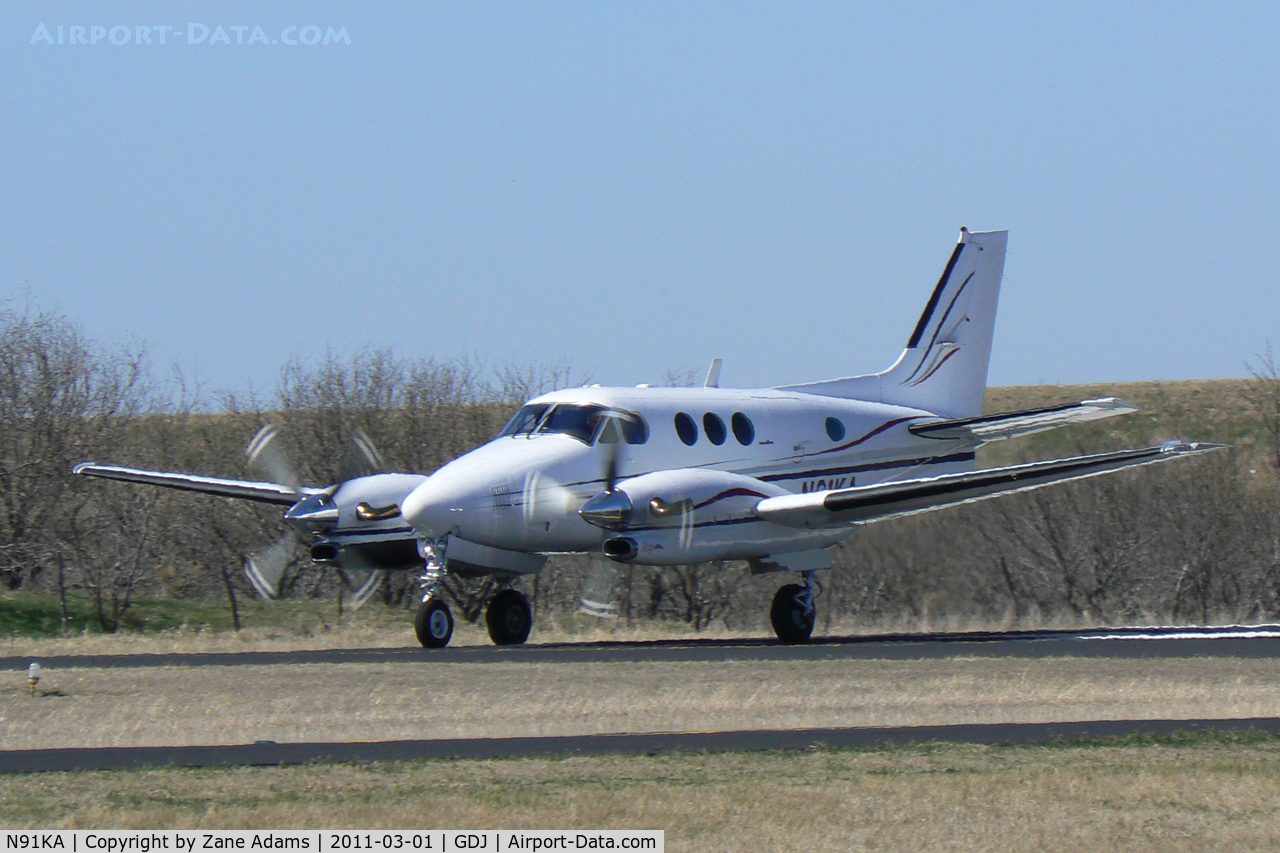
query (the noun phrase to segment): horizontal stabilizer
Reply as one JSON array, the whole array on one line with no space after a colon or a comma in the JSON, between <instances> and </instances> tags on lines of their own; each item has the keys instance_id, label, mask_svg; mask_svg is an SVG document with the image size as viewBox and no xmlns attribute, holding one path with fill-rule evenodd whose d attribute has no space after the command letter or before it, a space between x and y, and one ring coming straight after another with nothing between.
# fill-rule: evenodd
<instances>
[{"instance_id":1,"label":"horizontal stabilizer","mask_svg":"<svg viewBox=\"0 0 1280 853\"><path fill-rule=\"evenodd\" d=\"M157 472L91 463L81 463L72 470L75 474L197 492L218 496L284 505L291 505L307 495L326 493L327 489L311 488L295 489L282 484L214 478L181 473Z\"/></svg>"},{"instance_id":2,"label":"horizontal stabilizer","mask_svg":"<svg viewBox=\"0 0 1280 853\"><path fill-rule=\"evenodd\" d=\"M881 520L1038 488L1055 483L1086 478L1130 467L1185 457L1226 447L1215 444L1170 442L1160 447L1083 456L954 474L836 490L768 498L759 502L755 511L761 519L792 527L813 528L836 527Z\"/></svg>"},{"instance_id":3,"label":"horizontal stabilizer","mask_svg":"<svg viewBox=\"0 0 1280 853\"><path fill-rule=\"evenodd\" d=\"M1084 422L1137 412L1137 407L1118 398L1110 397L1037 409L1011 412L963 419L935 421L914 424L907 428L917 436L936 439L963 439L986 443L1035 433Z\"/></svg>"}]
</instances>

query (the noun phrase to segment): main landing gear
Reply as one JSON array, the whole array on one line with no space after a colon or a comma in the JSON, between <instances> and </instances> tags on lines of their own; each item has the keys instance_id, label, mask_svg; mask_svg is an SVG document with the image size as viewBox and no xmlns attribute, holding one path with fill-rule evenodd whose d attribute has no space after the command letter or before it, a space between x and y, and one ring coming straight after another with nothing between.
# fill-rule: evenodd
<instances>
[{"instance_id":1,"label":"main landing gear","mask_svg":"<svg viewBox=\"0 0 1280 853\"><path fill-rule=\"evenodd\" d=\"M496 645L522 645L529 636L532 624L531 607L525 595L515 589L505 589L494 595L486 610L485 619L490 637ZM415 631L420 644L426 648L443 648L449 643L453 630L453 617L447 604L439 598L431 597L421 604L415 622Z\"/></svg>"},{"instance_id":2,"label":"main landing gear","mask_svg":"<svg viewBox=\"0 0 1280 853\"><path fill-rule=\"evenodd\" d=\"M426 648L443 648L449 643L453 630L453 618L449 608L439 595L447 568L446 552L447 536L437 540L424 542L420 548L426 564L419 584L425 593L415 621L415 631L420 644ZM507 588L499 591L491 599L486 610L485 619L489 634L496 645L520 645L528 639L532 624L532 612L527 598L517 590Z\"/></svg>"},{"instance_id":3,"label":"main landing gear","mask_svg":"<svg viewBox=\"0 0 1280 853\"><path fill-rule=\"evenodd\" d=\"M773 599L770 615L772 625L778 638L785 643L805 643L810 639L816 620L816 607L814 601L817 594L815 572L806 570L802 575L804 584L787 584L780 588Z\"/></svg>"},{"instance_id":4,"label":"main landing gear","mask_svg":"<svg viewBox=\"0 0 1280 853\"><path fill-rule=\"evenodd\" d=\"M486 611L485 619L490 637L496 645L516 645L523 644L529 636L532 623L531 609L527 598L517 590L507 588L497 593L490 602Z\"/></svg>"}]
</instances>

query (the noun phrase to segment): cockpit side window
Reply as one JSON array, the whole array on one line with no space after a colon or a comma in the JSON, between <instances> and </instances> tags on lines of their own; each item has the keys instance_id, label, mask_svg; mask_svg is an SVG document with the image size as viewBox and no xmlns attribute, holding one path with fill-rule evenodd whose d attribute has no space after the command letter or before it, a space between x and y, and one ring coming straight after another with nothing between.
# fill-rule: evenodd
<instances>
[{"instance_id":1,"label":"cockpit side window","mask_svg":"<svg viewBox=\"0 0 1280 853\"><path fill-rule=\"evenodd\" d=\"M532 433L550 406L546 404L524 405L513 417L499 435L499 437L525 435Z\"/></svg>"},{"instance_id":2,"label":"cockpit side window","mask_svg":"<svg viewBox=\"0 0 1280 853\"><path fill-rule=\"evenodd\" d=\"M649 436L649 426L643 417L637 413L626 413L630 416L623 420L623 433L626 443L632 445L641 445L647 443Z\"/></svg>"},{"instance_id":3,"label":"cockpit side window","mask_svg":"<svg viewBox=\"0 0 1280 853\"><path fill-rule=\"evenodd\" d=\"M648 423L638 413L618 410L613 410L608 413L596 442L603 444L618 443L620 434L623 441L630 445L639 445L647 442L649 435Z\"/></svg>"}]
</instances>

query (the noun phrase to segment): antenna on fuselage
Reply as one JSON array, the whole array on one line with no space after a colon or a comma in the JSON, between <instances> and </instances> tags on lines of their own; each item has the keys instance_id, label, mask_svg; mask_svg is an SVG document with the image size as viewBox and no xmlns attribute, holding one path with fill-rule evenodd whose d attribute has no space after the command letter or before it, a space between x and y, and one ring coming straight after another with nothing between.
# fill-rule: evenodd
<instances>
[{"instance_id":1,"label":"antenna on fuselage","mask_svg":"<svg viewBox=\"0 0 1280 853\"><path fill-rule=\"evenodd\" d=\"M704 385L705 388L718 388L722 362L722 358L713 358Z\"/></svg>"}]
</instances>

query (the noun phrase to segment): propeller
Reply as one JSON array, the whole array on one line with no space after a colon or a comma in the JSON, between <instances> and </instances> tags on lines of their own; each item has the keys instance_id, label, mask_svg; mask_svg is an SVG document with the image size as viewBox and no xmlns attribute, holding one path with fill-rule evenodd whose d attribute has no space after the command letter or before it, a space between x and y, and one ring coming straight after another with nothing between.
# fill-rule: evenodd
<instances>
[{"instance_id":1,"label":"propeller","mask_svg":"<svg viewBox=\"0 0 1280 853\"><path fill-rule=\"evenodd\" d=\"M299 540L295 531L290 526L282 536L272 543L245 557L244 572L261 598L270 599L278 597L283 576L289 565L293 562Z\"/></svg>"},{"instance_id":2,"label":"propeller","mask_svg":"<svg viewBox=\"0 0 1280 853\"><path fill-rule=\"evenodd\" d=\"M350 593L348 604L353 610L358 609L370 600L376 593L385 575L385 571L377 568L358 549L348 548L343 551L343 564L338 570L341 581Z\"/></svg>"},{"instance_id":3,"label":"propeller","mask_svg":"<svg viewBox=\"0 0 1280 853\"><path fill-rule=\"evenodd\" d=\"M602 469L604 492L587 502L599 508L595 511L610 524L623 524L630 513L631 504L628 496L616 488L619 477L619 465L624 439L621 421L627 416L617 413L611 413L596 444L605 448ZM599 618L617 618L620 581L622 577L621 565L604 557L602 552L592 552L580 596L580 606L578 612ZM607 538L611 532L606 526L602 531L602 537Z\"/></svg>"},{"instance_id":4,"label":"propeller","mask_svg":"<svg viewBox=\"0 0 1280 853\"><path fill-rule=\"evenodd\" d=\"M300 488L300 479L297 468L282 443L279 429L276 425L268 423L259 430L246 448L247 461L250 469L264 476L272 482L287 486L296 491Z\"/></svg>"},{"instance_id":5,"label":"propeller","mask_svg":"<svg viewBox=\"0 0 1280 853\"><path fill-rule=\"evenodd\" d=\"M293 561L299 541L296 531L287 525L284 533L275 541L247 556L244 565L245 574L261 597L271 599L278 597L284 573ZM269 423L263 426L255 435L246 448L247 462L250 470L271 481L294 489L298 499L302 499L298 471L282 442L278 426Z\"/></svg>"},{"instance_id":6,"label":"propeller","mask_svg":"<svg viewBox=\"0 0 1280 853\"><path fill-rule=\"evenodd\" d=\"M294 490L299 501L304 501L299 470L285 446L279 427L268 423L260 429L246 448L248 466L257 474ZM300 537L293 525L286 525L285 531L277 540L247 556L244 565L245 574L261 597L271 599L278 598L285 572L294 561ZM357 609L371 598L376 591L384 573L355 548L347 548L342 551L342 564L337 568L341 581L351 592L350 607ZM381 472L385 463L372 440L358 427L351 435L351 443L339 464L337 486L353 478Z\"/></svg>"}]
</instances>

